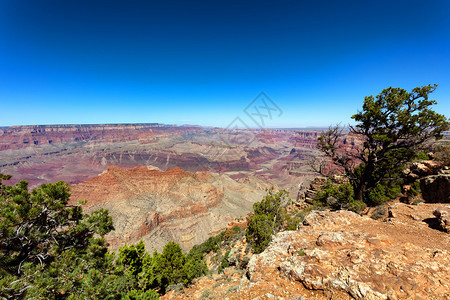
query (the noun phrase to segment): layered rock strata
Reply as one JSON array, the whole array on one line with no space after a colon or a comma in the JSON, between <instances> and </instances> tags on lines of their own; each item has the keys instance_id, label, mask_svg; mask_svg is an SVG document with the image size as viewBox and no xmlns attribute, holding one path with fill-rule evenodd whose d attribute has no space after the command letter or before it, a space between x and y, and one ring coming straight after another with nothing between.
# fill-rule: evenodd
<instances>
[{"instance_id":1,"label":"layered rock strata","mask_svg":"<svg viewBox=\"0 0 450 300\"><path fill-rule=\"evenodd\" d=\"M181 245L183 249L188 250L194 245L202 242L212 235L217 233L236 217L243 216L252 210L253 203L261 200L265 193L266 184L260 180L258 186L237 182L225 175L207 172L190 172L175 168L164 171L151 167L138 167L131 169L122 169L112 166L104 173L85 182L72 186L71 202L75 203L80 200L88 200L83 209L89 212L101 208L107 208L114 221L115 230L106 237L113 249L127 243L133 243L142 239L149 250L156 249L160 251L167 242L175 241Z\"/></svg>"}]
</instances>

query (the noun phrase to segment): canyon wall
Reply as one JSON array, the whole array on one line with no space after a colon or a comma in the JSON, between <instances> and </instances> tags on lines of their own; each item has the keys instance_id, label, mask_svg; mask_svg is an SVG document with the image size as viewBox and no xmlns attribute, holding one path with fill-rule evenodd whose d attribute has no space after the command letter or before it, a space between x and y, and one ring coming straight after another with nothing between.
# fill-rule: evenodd
<instances>
[{"instance_id":1,"label":"canyon wall","mask_svg":"<svg viewBox=\"0 0 450 300\"><path fill-rule=\"evenodd\" d=\"M122 169L111 165L105 173L79 184L72 186L71 204L75 204L80 200L88 200L83 206L85 211L89 212L101 208L108 209L113 219L115 230L106 237L113 250L126 243L134 243L142 239L150 252L154 249L161 251L165 244L170 241L175 241L181 245L183 249L188 250L194 245L202 242L209 237L218 233L231 221L251 211L253 203L261 200L265 194L265 189L270 186L262 180L254 177L246 183L236 181L225 175L203 171L194 173L177 168L162 171L153 167L138 167L131 169Z\"/></svg>"}]
</instances>

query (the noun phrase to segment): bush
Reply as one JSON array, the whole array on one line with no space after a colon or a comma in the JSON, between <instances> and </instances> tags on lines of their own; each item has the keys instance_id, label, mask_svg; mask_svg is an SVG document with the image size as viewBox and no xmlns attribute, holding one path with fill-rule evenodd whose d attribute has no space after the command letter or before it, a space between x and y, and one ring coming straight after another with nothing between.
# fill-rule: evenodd
<instances>
[{"instance_id":1,"label":"bush","mask_svg":"<svg viewBox=\"0 0 450 300\"><path fill-rule=\"evenodd\" d=\"M151 290L142 291L144 290L132 290L126 295L125 300L155 300L159 299L159 295L156 291L149 289Z\"/></svg>"},{"instance_id":2,"label":"bush","mask_svg":"<svg viewBox=\"0 0 450 300\"><path fill-rule=\"evenodd\" d=\"M352 211L359 212L365 208L365 204L362 202L354 199L354 195L353 188L349 183L337 184L333 184L331 180L328 180L327 182L317 194L314 200L316 205L338 210L343 209L347 209Z\"/></svg>"},{"instance_id":3,"label":"bush","mask_svg":"<svg viewBox=\"0 0 450 300\"><path fill-rule=\"evenodd\" d=\"M415 180L413 184L411 185L409 191L408 189L407 195L410 197L414 197L421 193L420 185L420 181L419 180Z\"/></svg>"},{"instance_id":4,"label":"bush","mask_svg":"<svg viewBox=\"0 0 450 300\"><path fill-rule=\"evenodd\" d=\"M211 251L216 252L220 248L220 244L222 243L225 238L226 231L223 231L216 236L208 238L206 241L201 244L195 245L193 247L189 252L188 255L189 259L194 257L199 258L203 258L204 255L211 252Z\"/></svg>"},{"instance_id":5,"label":"bush","mask_svg":"<svg viewBox=\"0 0 450 300\"><path fill-rule=\"evenodd\" d=\"M187 284L191 283L194 278L201 276L207 273L206 263L202 259L190 258L183 254L180 246L174 242L168 242L160 255L156 250L152 257L144 261L143 270L141 274L143 285L146 288L152 288L159 289L161 293L165 293L167 286L180 283Z\"/></svg>"},{"instance_id":6,"label":"bush","mask_svg":"<svg viewBox=\"0 0 450 300\"><path fill-rule=\"evenodd\" d=\"M401 184L400 186L401 179L396 181L391 181L377 184L373 190L371 190L365 198L366 203L371 206L375 206L380 205L393 199L394 199L401 194Z\"/></svg>"},{"instance_id":7,"label":"bush","mask_svg":"<svg viewBox=\"0 0 450 300\"><path fill-rule=\"evenodd\" d=\"M91 214L84 214L80 205L68 205L71 190L65 182L44 184L30 192L26 181L21 181L14 186L4 185L2 180L9 180L12 176L0 174L0 298L50 298L74 297L85 298L121 298L123 290L129 287L127 280L120 280L123 276L115 271L113 255L108 252L107 245L102 237L113 229L112 220L106 210L95 211Z\"/></svg>"},{"instance_id":8,"label":"bush","mask_svg":"<svg viewBox=\"0 0 450 300\"><path fill-rule=\"evenodd\" d=\"M158 299L158 294L154 289L164 293L168 285L189 284L195 278L208 273L207 267L199 251L190 256L183 254L179 245L173 242L168 243L161 254L155 251L152 257L148 254L142 241L135 245L126 245L120 248L116 259L115 254L109 252L103 236L113 229L112 220L105 209L84 215L80 205L69 206L70 188L63 182L45 184L29 192L27 182L23 181L14 186L4 185L1 180L9 180L11 176L0 174L0 299L11 299L33 298L40 299L80 298L87 299ZM217 249L218 241L223 239L223 233L205 245L203 250L212 248Z\"/></svg>"},{"instance_id":9,"label":"bush","mask_svg":"<svg viewBox=\"0 0 450 300\"><path fill-rule=\"evenodd\" d=\"M252 249L254 253L259 253L263 251L268 245L270 243L273 231L273 220L267 215L254 215L251 219L248 226L247 231L246 237L248 242L252 245Z\"/></svg>"},{"instance_id":10,"label":"bush","mask_svg":"<svg viewBox=\"0 0 450 300\"><path fill-rule=\"evenodd\" d=\"M169 286L184 285L191 283L193 279L206 274L208 270L205 261L200 257L189 257L182 253L181 247L176 242L169 242L164 248L161 254L154 250L153 257L145 252L145 247L142 241L135 245L120 247L117 263L123 267L125 273L134 278L139 288L144 291L152 289L159 290L163 295Z\"/></svg>"},{"instance_id":11,"label":"bush","mask_svg":"<svg viewBox=\"0 0 450 300\"><path fill-rule=\"evenodd\" d=\"M415 160L428 160L431 158L428 155L425 151L424 151L417 153L415 157Z\"/></svg>"},{"instance_id":12,"label":"bush","mask_svg":"<svg viewBox=\"0 0 450 300\"><path fill-rule=\"evenodd\" d=\"M213 293L212 292L211 290L204 290L201 295L200 298L201 299L209 299L211 298Z\"/></svg>"},{"instance_id":13,"label":"bush","mask_svg":"<svg viewBox=\"0 0 450 300\"><path fill-rule=\"evenodd\" d=\"M223 269L224 269L230 266L229 260L228 257L230 253L230 251L227 251L223 257L222 256L221 263L218 269L218 273L222 273Z\"/></svg>"},{"instance_id":14,"label":"bush","mask_svg":"<svg viewBox=\"0 0 450 300\"><path fill-rule=\"evenodd\" d=\"M254 214L250 220L246 233L247 242L251 245L254 253L260 253L266 248L272 239L272 235L282 230L293 230L297 229L300 219L296 217L292 217L287 214L286 206L291 202L287 192L283 190L275 193L273 186L263 199L263 200L254 204Z\"/></svg>"}]
</instances>

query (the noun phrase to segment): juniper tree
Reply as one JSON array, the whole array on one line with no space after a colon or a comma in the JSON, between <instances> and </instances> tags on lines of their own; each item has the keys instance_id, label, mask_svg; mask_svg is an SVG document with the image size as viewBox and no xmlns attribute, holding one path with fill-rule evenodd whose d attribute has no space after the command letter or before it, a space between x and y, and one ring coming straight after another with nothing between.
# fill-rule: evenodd
<instances>
[{"instance_id":1,"label":"juniper tree","mask_svg":"<svg viewBox=\"0 0 450 300\"><path fill-rule=\"evenodd\" d=\"M2 180L9 180L12 176L0 174L0 298L20 298L24 297L47 298L59 298L74 294L88 296L92 285L87 284L86 277L94 281L105 277L104 271L112 261L108 253L105 242L102 237L113 229L112 220L106 210L100 210L88 215L82 213L81 205L68 205L70 194L70 189L66 183L62 182L44 184L29 193L27 181L21 181L14 186L3 184ZM98 293L103 289L98 285L95 292Z\"/></svg>"},{"instance_id":2,"label":"juniper tree","mask_svg":"<svg viewBox=\"0 0 450 300\"><path fill-rule=\"evenodd\" d=\"M353 187L356 200L363 200L370 205L381 194L388 192L389 184L397 180L406 163L411 161L424 147L428 142L442 138L442 133L449 129L449 123L446 117L433 111L431 107L436 104L435 100L429 99L429 95L436 90L437 85L429 85L415 88L410 92L400 88L386 88L378 95L365 97L363 109L351 117L356 121L356 126L350 126L350 135L354 135L362 141L362 145L351 151L342 151L341 146L345 135L342 128L338 125L331 127L319 137L318 148L323 153L336 165L344 171Z\"/></svg>"}]
</instances>

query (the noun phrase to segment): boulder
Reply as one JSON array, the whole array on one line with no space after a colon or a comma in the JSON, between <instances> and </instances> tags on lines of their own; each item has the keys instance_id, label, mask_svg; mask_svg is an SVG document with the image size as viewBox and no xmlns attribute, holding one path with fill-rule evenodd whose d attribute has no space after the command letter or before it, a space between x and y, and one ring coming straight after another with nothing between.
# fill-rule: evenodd
<instances>
[{"instance_id":1,"label":"boulder","mask_svg":"<svg viewBox=\"0 0 450 300\"><path fill-rule=\"evenodd\" d=\"M438 162L430 160L423 160L425 161L415 162L409 168L411 172L417 175L422 176L433 175L440 166Z\"/></svg>"},{"instance_id":2,"label":"boulder","mask_svg":"<svg viewBox=\"0 0 450 300\"><path fill-rule=\"evenodd\" d=\"M450 233L450 206L446 206L448 207L440 207L434 210L433 213L437 218L438 219L440 228L444 231L448 233Z\"/></svg>"},{"instance_id":3,"label":"boulder","mask_svg":"<svg viewBox=\"0 0 450 300\"><path fill-rule=\"evenodd\" d=\"M426 202L433 203L450 203L450 174L441 174L437 175L433 175L423 178L420 182L420 186L422 193L423 198Z\"/></svg>"}]
</instances>

